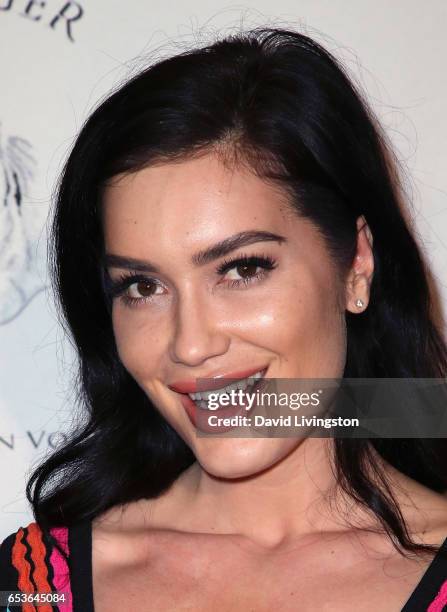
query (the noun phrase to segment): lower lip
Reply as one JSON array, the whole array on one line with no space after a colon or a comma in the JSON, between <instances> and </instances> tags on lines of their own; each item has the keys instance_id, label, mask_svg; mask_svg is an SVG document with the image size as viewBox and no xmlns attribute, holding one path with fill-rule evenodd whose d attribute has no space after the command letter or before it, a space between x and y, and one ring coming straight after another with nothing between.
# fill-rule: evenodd
<instances>
[{"instance_id":1,"label":"lower lip","mask_svg":"<svg viewBox=\"0 0 447 612\"><path fill-rule=\"evenodd\" d=\"M198 430L205 433L222 433L234 429L235 425L210 425L208 421L209 416L214 415L222 419L248 415L250 411L246 409L244 404L222 408L215 410L210 410L198 408L195 402L190 398L188 394L182 394L181 399L182 404L193 426ZM267 380L263 376L252 386L249 392L254 393L265 385ZM256 402L252 408L256 408Z\"/></svg>"}]
</instances>

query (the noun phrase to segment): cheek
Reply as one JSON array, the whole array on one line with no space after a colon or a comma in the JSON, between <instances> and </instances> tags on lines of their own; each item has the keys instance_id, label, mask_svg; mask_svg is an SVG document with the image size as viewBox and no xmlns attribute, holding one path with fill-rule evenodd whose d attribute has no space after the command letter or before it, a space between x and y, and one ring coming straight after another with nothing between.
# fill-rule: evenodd
<instances>
[{"instance_id":1,"label":"cheek","mask_svg":"<svg viewBox=\"0 0 447 612\"><path fill-rule=\"evenodd\" d=\"M257 338L258 343L280 356L283 362L290 362L290 367L295 369L295 375L314 377L322 376L335 377L344 363L346 338L343 312L340 307L338 289L332 280L321 278L318 283L311 277L306 278L302 275L299 282L292 282L277 288L269 294L268 299L260 300L247 311L245 318L240 321L253 338Z\"/></svg>"},{"instance_id":2,"label":"cheek","mask_svg":"<svg viewBox=\"0 0 447 612\"><path fill-rule=\"evenodd\" d=\"M125 368L138 383L142 383L144 379L153 374L160 360L160 353L164 350L160 343L160 337L157 333L157 327L146 314L138 312L129 312L122 306L113 306L112 321L116 345L119 357Z\"/></svg>"}]
</instances>

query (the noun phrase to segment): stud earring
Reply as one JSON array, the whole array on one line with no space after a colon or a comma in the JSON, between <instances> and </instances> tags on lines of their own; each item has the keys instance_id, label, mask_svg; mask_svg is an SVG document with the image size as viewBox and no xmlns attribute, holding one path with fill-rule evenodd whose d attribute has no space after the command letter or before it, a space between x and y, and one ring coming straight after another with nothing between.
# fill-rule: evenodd
<instances>
[{"instance_id":1,"label":"stud earring","mask_svg":"<svg viewBox=\"0 0 447 612\"><path fill-rule=\"evenodd\" d=\"M356 303L355 301L355 305L359 308L362 308L364 306L364 302L360 299L357 299Z\"/></svg>"}]
</instances>

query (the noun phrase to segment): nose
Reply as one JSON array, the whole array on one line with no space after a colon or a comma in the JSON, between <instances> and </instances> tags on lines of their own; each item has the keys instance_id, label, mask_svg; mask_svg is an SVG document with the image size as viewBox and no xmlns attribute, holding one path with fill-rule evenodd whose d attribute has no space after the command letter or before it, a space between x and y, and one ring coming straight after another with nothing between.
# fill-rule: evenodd
<instances>
[{"instance_id":1,"label":"nose","mask_svg":"<svg viewBox=\"0 0 447 612\"><path fill-rule=\"evenodd\" d=\"M205 296L199 296L198 292L188 291L188 295L178 296L174 315L175 319L174 332L169 348L170 357L175 362L192 367L199 366L208 359L224 354L228 349L230 341L229 337L220 327L220 318L215 309Z\"/></svg>"}]
</instances>

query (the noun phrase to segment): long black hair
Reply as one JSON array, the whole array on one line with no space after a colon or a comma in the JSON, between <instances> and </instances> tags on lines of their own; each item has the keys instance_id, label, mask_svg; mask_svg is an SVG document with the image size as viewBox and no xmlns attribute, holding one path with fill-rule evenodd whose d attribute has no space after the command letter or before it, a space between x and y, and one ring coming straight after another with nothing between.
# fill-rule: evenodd
<instances>
[{"instance_id":1,"label":"long black hair","mask_svg":"<svg viewBox=\"0 0 447 612\"><path fill-rule=\"evenodd\" d=\"M403 191L396 158L374 114L337 60L317 42L295 31L261 28L228 36L206 47L183 52L148 67L123 85L98 106L81 129L64 168L58 188L50 240L50 260L54 285L65 321L79 356L78 399L86 413L85 421L67 442L33 472L26 490L37 521L45 528L91 520L114 505L160 495L195 459L191 450L161 415L119 360L112 330L110 301L104 291L102 262L104 247L101 220L101 193L108 179L120 173L130 173L160 161L179 160L213 151L248 164L254 173L285 188L298 215L311 219L321 232L342 274L353 262L357 238L356 219L363 214L373 234L374 273L369 306L362 314L346 313L347 351L344 377L444 377L447 372L447 347L435 321L428 271L402 206ZM375 516L400 552L433 552L437 548L413 542L375 453L408 476L439 493L447 488L444 440L414 439L335 439L334 444L334 467L340 487Z\"/></svg>"}]
</instances>

